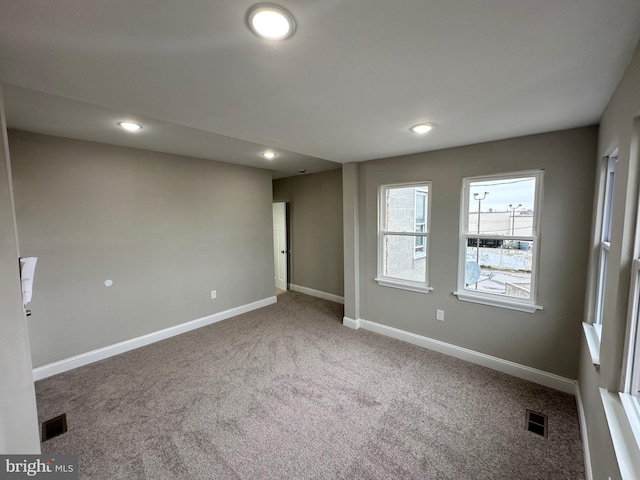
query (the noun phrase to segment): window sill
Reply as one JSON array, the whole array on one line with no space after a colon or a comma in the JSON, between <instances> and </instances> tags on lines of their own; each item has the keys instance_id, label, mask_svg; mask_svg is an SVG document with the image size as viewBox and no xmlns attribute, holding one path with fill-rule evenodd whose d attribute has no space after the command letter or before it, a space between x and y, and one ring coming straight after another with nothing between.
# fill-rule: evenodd
<instances>
[{"instance_id":1,"label":"window sill","mask_svg":"<svg viewBox=\"0 0 640 480\"><path fill-rule=\"evenodd\" d=\"M599 355L600 347L600 339L597 331L594 325L589 323L583 322L583 328L585 336L593 364L599 367L600 363Z\"/></svg>"},{"instance_id":2,"label":"window sill","mask_svg":"<svg viewBox=\"0 0 640 480\"><path fill-rule=\"evenodd\" d=\"M640 450L636 442L632 428L619 395L608 392L605 388L600 388L601 397L608 425L621 475L624 480L638 479L636 472L640 472Z\"/></svg>"},{"instance_id":3,"label":"window sill","mask_svg":"<svg viewBox=\"0 0 640 480\"><path fill-rule=\"evenodd\" d=\"M487 296L483 296L463 291L452 292L459 300L469 302L490 306L515 310L528 313L533 313L537 310L541 310L544 308L538 305L500 298L492 298Z\"/></svg>"},{"instance_id":4,"label":"window sill","mask_svg":"<svg viewBox=\"0 0 640 480\"><path fill-rule=\"evenodd\" d=\"M434 288L423 285L400 281L380 278L373 279L380 285L382 286L401 289L421 293L428 293L434 290L432 289Z\"/></svg>"}]
</instances>

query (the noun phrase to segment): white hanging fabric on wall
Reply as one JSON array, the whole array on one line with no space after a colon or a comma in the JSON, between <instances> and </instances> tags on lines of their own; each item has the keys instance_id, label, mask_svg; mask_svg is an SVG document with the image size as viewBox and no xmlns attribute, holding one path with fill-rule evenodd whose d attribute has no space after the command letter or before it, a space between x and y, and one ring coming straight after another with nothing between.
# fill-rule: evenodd
<instances>
[{"instance_id":1,"label":"white hanging fabric on wall","mask_svg":"<svg viewBox=\"0 0 640 480\"><path fill-rule=\"evenodd\" d=\"M22 287L23 303L24 306L31 302L33 289L33 281L36 267L37 257L25 257L20 259L20 270Z\"/></svg>"}]
</instances>

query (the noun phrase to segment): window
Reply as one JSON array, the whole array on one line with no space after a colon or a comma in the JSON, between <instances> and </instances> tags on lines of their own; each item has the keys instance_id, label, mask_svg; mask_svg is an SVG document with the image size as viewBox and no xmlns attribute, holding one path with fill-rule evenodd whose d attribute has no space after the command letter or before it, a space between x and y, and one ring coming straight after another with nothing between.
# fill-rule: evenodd
<instances>
[{"instance_id":1,"label":"window","mask_svg":"<svg viewBox=\"0 0 640 480\"><path fill-rule=\"evenodd\" d=\"M619 395L638 449L636 453L640 450L640 200L639 198L635 229L634 261L632 265L631 280L627 313L627 323L625 356L623 365L622 390ZM617 158L610 158L608 163L602 226L602 243L607 245L607 253L611 234L611 220L613 192L613 183ZM640 144L640 121L636 120L635 130L632 151L637 151ZM602 314L600 313L600 322L602 322Z\"/></svg>"},{"instance_id":2,"label":"window","mask_svg":"<svg viewBox=\"0 0 640 480\"><path fill-rule=\"evenodd\" d=\"M632 280L629 303L628 314L628 323L626 356L623 381L623 391L619 394L632 431L639 449L640 447L640 318L640 258L636 258L633 263L632 272Z\"/></svg>"},{"instance_id":3,"label":"window","mask_svg":"<svg viewBox=\"0 0 640 480\"><path fill-rule=\"evenodd\" d=\"M617 160L617 149L611 156L605 157L606 163L606 168L603 182L599 192L598 217L600 221L596 235L597 242L595 246L598 252L596 267L595 288L593 316L589 319L589 323L582 323L593 365L600 365L600 342L602 334L602 328L604 313L604 297L606 286L607 269L611 242L611 230L613 206L613 200Z\"/></svg>"},{"instance_id":4,"label":"window","mask_svg":"<svg viewBox=\"0 0 640 480\"><path fill-rule=\"evenodd\" d=\"M635 259L633 263L632 272L632 280L628 320L629 327L627 339L627 353L624 383L624 393L628 395L628 399L635 408L637 423L640 428L640 328L639 323L640 301L640 259ZM640 446L640 437L638 441Z\"/></svg>"},{"instance_id":5,"label":"window","mask_svg":"<svg viewBox=\"0 0 640 480\"><path fill-rule=\"evenodd\" d=\"M388 185L380 187L379 209L378 272L375 280L381 285L421 292L427 292L432 290L428 285L429 214L431 182L423 182L414 184Z\"/></svg>"},{"instance_id":6,"label":"window","mask_svg":"<svg viewBox=\"0 0 640 480\"><path fill-rule=\"evenodd\" d=\"M610 248L611 226L613 198L617 160L617 153L608 158L604 189L602 213L602 220L600 232L600 236L598 268L596 284L596 297L595 314L593 324L596 334L600 339L603 320L604 304L604 294L606 286L606 279L607 265Z\"/></svg>"},{"instance_id":7,"label":"window","mask_svg":"<svg viewBox=\"0 0 640 480\"><path fill-rule=\"evenodd\" d=\"M524 311L531 313L543 307L536 305L537 259L539 240L539 222L543 171L538 170L464 179L461 215L460 255L458 281L458 289L454 294L461 300Z\"/></svg>"}]
</instances>

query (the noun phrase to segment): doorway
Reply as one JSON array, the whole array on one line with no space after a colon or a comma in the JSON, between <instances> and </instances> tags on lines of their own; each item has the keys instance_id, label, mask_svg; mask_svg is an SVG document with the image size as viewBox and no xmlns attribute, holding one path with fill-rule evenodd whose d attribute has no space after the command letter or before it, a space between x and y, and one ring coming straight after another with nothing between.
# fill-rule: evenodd
<instances>
[{"instance_id":1,"label":"doorway","mask_svg":"<svg viewBox=\"0 0 640 480\"><path fill-rule=\"evenodd\" d=\"M273 217L274 261L275 289L286 292L288 279L287 277L288 265L287 230L287 206L286 202L273 203Z\"/></svg>"}]
</instances>

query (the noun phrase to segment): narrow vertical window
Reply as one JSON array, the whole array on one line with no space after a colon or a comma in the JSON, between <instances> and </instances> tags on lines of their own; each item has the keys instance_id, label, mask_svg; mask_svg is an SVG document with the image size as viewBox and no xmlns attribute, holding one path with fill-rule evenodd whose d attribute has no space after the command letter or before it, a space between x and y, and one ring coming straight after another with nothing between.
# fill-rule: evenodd
<instances>
[{"instance_id":1,"label":"narrow vertical window","mask_svg":"<svg viewBox=\"0 0 640 480\"><path fill-rule=\"evenodd\" d=\"M607 264L609 256L611 241L611 229L613 198L617 160L617 154L609 157L607 161L607 168L604 189L604 194L602 197L602 221L600 234L599 255L596 289L596 299L595 314L593 325L598 336L601 337L604 309L604 294L606 287Z\"/></svg>"},{"instance_id":2,"label":"narrow vertical window","mask_svg":"<svg viewBox=\"0 0 640 480\"><path fill-rule=\"evenodd\" d=\"M626 336L625 357L623 367L623 386L620 396L628 421L636 441L636 445L640 450L640 199L639 197L636 220L634 254L634 260L632 266L632 274L629 298ZM634 120L634 132L632 141L631 156L629 162L637 165L640 161L640 116ZM611 208L613 193L610 197L606 195L605 206L609 208L609 223L603 221L603 238L609 242L611 231ZM608 171L612 169L608 165Z\"/></svg>"},{"instance_id":3,"label":"narrow vertical window","mask_svg":"<svg viewBox=\"0 0 640 480\"><path fill-rule=\"evenodd\" d=\"M640 449L640 258L636 258L633 263L632 270L632 279L629 300L625 363L623 371L623 388L619 395L637 444ZM640 242L640 238L636 238L636 243ZM636 257L640 256L636 251ZM640 218L636 221L640 222Z\"/></svg>"},{"instance_id":4,"label":"narrow vertical window","mask_svg":"<svg viewBox=\"0 0 640 480\"><path fill-rule=\"evenodd\" d=\"M428 282L429 237L429 199L431 187L430 181L413 184L388 185L380 187L379 210L378 269L376 281L381 285L421 292L431 291Z\"/></svg>"}]
</instances>

